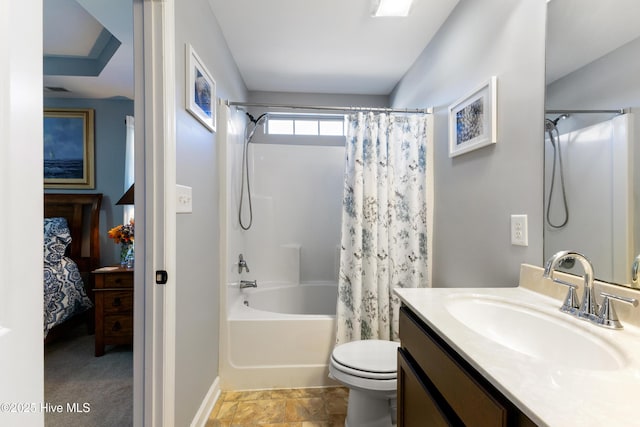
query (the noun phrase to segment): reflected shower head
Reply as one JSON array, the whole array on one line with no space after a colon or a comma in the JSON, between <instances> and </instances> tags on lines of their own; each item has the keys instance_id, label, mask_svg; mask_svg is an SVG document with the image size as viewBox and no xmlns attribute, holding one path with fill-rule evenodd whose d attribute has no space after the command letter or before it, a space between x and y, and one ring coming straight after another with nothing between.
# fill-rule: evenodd
<instances>
[{"instance_id":1,"label":"reflected shower head","mask_svg":"<svg viewBox=\"0 0 640 427\"><path fill-rule=\"evenodd\" d=\"M563 120L568 118L571 116L568 114L562 114L552 121L554 125L558 125L556 124L561 120Z\"/></svg>"},{"instance_id":2,"label":"reflected shower head","mask_svg":"<svg viewBox=\"0 0 640 427\"><path fill-rule=\"evenodd\" d=\"M556 127L555 122L549 119L545 119L545 131L550 132L548 131L553 131Z\"/></svg>"},{"instance_id":3,"label":"reflected shower head","mask_svg":"<svg viewBox=\"0 0 640 427\"><path fill-rule=\"evenodd\" d=\"M550 119L545 119L545 130L547 131L551 131L555 129L559 121L562 120L569 118L571 116L568 114L561 114L561 115L552 120Z\"/></svg>"}]
</instances>

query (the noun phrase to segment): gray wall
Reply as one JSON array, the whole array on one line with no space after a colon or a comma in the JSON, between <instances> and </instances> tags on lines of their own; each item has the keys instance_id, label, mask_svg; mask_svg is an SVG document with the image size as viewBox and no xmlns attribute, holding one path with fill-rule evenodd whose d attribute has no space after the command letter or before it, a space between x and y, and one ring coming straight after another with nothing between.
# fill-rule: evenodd
<instances>
[{"instance_id":1,"label":"gray wall","mask_svg":"<svg viewBox=\"0 0 640 427\"><path fill-rule=\"evenodd\" d=\"M92 108L96 111L94 115L95 135L95 189L90 190L52 189L45 190L46 193L103 193L103 198L101 207L100 226L100 236L101 264L106 265L113 265L119 263L119 246L106 236L109 229L122 223L123 208L115 205L124 192L124 166L126 135L125 116L134 114L134 101L126 99L91 99L45 98L44 103L45 108Z\"/></svg>"},{"instance_id":2,"label":"gray wall","mask_svg":"<svg viewBox=\"0 0 640 427\"><path fill-rule=\"evenodd\" d=\"M435 142L434 153L435 197L433 263L433 286L516 286L518 278L519 265L523 262L542 265L543 135L545 27L546 5L543 1L482 0L461 0L448 19L393 92L391 98L393 106L402 107L434 106L435 110ZM448 155L447 107L476 88L493 75L498 77L498 143L451 159ZM528 214L529 247L522 247L510 245L510 214Z\"/></svg>"},{"instance_id":3,"label":"gray wall","mask_svg":"<svg viewBox=\"0 0 640 427\"><path fill-rule=\"evenodd\" d=\"M185 43L191 44L217 82L217 96L225 99L242 100L246 97L246 90L215 18L206 0L188 0L176 5L176 89L177 184L193 187L193 213L177 215L177 235L176 370L176 426L185 426L190 424L206 394L218 375L219 331L219 216L217 152L216 134L209 131L185 110Z\"/></svg>"},{"instance_id":4,"label":"gray wall","mask_svg":"<svg viewBox=\"0 0 640 427\"><path fill-rule=\"evenodd\" d=\"M640 72L640 37L589 64L563 77L548 85L545 104L548 109L613 109L640 106L640 83L638 79Z\"/></svg>"}]
</instances>

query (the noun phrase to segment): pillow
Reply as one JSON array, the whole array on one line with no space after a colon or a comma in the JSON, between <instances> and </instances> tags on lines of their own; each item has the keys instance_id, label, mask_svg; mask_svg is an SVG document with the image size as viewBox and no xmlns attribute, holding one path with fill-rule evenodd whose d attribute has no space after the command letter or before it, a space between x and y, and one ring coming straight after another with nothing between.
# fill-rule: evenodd
<instances>
[{"instance_id":1,"label":"pillow","mask_svg":"<svg viewBox=\"0 0 640 427\"><path fill-rule=\"evenodd\" d=\"M45 263L58 263L64 255L68 246L72 239L66 219L61 217L56 217L52 218L44 218L44 259Z\"/></svg>"}]
</instances>

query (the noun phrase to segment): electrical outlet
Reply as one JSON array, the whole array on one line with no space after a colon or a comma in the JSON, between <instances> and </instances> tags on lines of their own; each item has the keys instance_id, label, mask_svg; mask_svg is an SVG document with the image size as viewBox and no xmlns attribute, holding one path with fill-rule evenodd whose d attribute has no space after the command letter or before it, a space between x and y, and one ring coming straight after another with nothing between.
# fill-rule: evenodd
<instances>
[{"instance_id":1,"label":"electrical outlet","mask_svg":"<svg viewBox=\"0 0 640 427\"><path fill-rule=\"evenodd\" d=\"M176 185L176 213L192 213L192 187L185 186L181 185Z\"/></svg>"},{"instance_id":2,"label":"electrical outlet","mask_svg":"<svg viewBox=\"0 0 640 427\"><path fill-rule=\"evenodd\" d=\"M528 234L527 217L526 213L521 215L511 215L511 244L519 246L528 246Z\"/></svg>"}]
</instances>

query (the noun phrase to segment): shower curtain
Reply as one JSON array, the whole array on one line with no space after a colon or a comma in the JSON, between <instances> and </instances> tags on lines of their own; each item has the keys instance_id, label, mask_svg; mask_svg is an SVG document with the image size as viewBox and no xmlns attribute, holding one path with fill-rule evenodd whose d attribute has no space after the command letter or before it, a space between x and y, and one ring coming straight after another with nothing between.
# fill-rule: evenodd
<instances>
[{"instance_id":1,"label":"shower curtain","mask_svg":"<svg viewBox=\"0 0 640 427\"><path fill-rule=\"evenodd\" d=\"M399 299L392 293L395 287L430 287L427 225L429 193L429 170L427 132L427 114L399 115L360 113L349 118L346 149L345 181L342 214L342 228L337 313L337 343L366 339L398 340Z\"/></svg>"}]
</instances>

